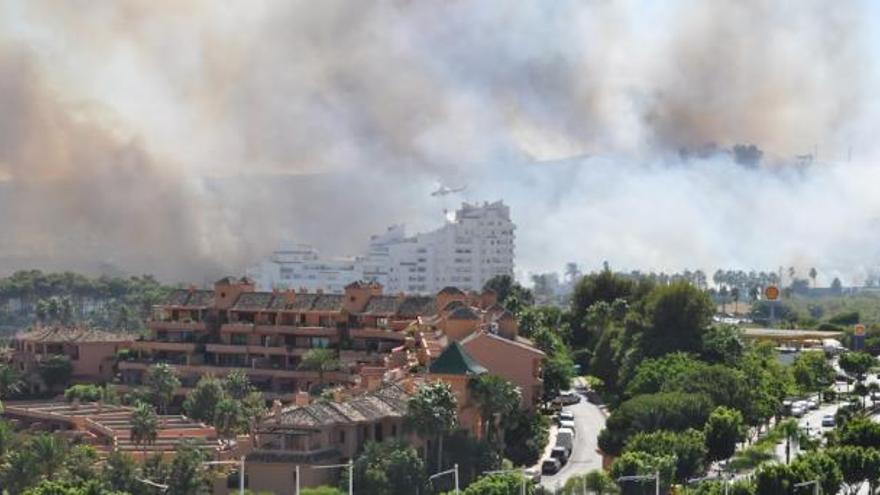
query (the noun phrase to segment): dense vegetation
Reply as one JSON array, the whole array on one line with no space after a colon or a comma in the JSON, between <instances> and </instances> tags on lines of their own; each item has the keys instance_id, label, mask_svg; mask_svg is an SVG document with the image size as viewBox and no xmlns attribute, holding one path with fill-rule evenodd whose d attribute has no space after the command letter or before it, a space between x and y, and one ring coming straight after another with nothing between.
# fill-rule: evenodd
<instances>
[{"instance_id":1,"label":"dense vegetation","mask_svg":"<svg viewBox=\"0 0 880 495\"><path fill-rule=\"evenodd\" d=\"M134 276L128 278L103 276L94 278L70 272L56 273L45 273L38 270L18 271L11 276L0 279L0 329L6 328L13 331L30 325L39 320L47 323L84 324L96 327L134 331L142 329L151 307L163 297L169 288L161 284L150 275Z\"/></svg>"}]
</instances>

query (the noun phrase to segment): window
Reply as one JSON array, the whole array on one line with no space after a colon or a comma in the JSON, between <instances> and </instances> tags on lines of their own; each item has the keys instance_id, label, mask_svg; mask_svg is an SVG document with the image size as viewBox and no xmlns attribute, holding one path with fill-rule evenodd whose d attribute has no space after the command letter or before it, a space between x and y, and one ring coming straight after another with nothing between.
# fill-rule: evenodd
<instances>
[{"instance_id":1,"label":"window","mask_svg":"<svg viewBox=\"0 0 880 495\"><path fill-rule=\"evenodd\" d=\"M339 442L340 444L344 444L346 439L345 431L340 431L339 434Z\"/></svg>"},{"instance_id":2,"label":"window","mask_svg":"<svg viewBox=\"0 0 880 495\"><path fill-rule=\"evenodd\" d=\"M323 337L310 337L310 343L312 348L325 348L329 346L329 338Z\"/></svg>"},{"instance_id":3,"label":"window","mask_svg":"<svg viewBox=\"0 0 880 495\"><path fill-rule=\"evenodd\" d=\"M230 343L233 345L247 345L247 334L241 334L235 333L230 335Z\"/></svg>"}]
</instances>

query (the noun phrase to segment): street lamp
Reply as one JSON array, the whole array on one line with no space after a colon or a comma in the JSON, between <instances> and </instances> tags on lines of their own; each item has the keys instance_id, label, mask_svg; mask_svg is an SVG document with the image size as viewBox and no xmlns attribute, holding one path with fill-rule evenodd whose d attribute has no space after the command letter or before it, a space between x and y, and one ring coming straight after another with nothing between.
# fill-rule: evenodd
<instances>
[{"instance_id":1,"label":"street lamp","mask_svg":"<svg viewBox=\"0 0 880 495\"><path fill-rule=\"evenodd\" d=\"M313 469L327 469L344 468L348 468L349 472L348 481L348 491L349 495L353 495L353 461L349 460L346 464L321 465L317 465L307 466ZM299 466L296 466L296 494L299 495Z\"/></svg>"},{"instance_id":2,"label":"street lamp","mask_svg":"<svg viewBox=\"0 0 880 495\"><path fill-rule=\"evenodd\" d=\"M794 488L798 488L813 485L813 495L819 495L820 491L820 483L818 479L815 480L807 481L799 483L793 485Z\"/></svg>"},{"instance_id":3,"label":"street lamp","mask_svg":"<svg viewBox=\"0 0 880 495\"><path fill-rule=\"evenodd\" d=\"M644 481L651 480L655 481L655 494L660 495L660 474L658 469L653 475L636 475L622 476L616 479L618 483L622 482L631 481Z\"/></svg>"},{"instance_id":4,"label":"street lamp","mask_svg":"<svg viewBox=\"0 0 880 495\"><path fill-rule=\"evenodd\" d=\"M433 481L434 479L445 475L454 474L455 494L458 495L459 493L459 477L458 464L456 463L453 468L445 471L439 472L429 477L429 481Z\"/></svg>"},{"instance_id":5,"label":"street lamp","mask_svg":"<svg viewBox=\"0 0 880 495\"><path fill-rule=\"evenodd\" d=\"M241 456L239 461L230 460L224 461L207 461L202 464L208 466L215 465L240 465L239 474L239 494L244 495L245 491L245 456Z\"/></svg>"}]
</instances>

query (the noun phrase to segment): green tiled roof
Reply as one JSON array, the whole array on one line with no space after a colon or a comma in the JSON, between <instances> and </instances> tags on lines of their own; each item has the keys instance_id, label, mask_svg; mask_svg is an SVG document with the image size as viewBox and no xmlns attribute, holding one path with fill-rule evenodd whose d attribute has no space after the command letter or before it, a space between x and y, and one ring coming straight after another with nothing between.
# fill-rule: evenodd
<instances>
[{"instance_id":1,"label":"green tiled roof","mask_svg":"<svg viewBox=\"0 0 880 495\"><path fill-rule=\"evenodd\" d=\"M438 358L431 363L429 373L436 374L465 375L477 375L487 373L487 369L482 366L466 353L464 349L459 343L454 341L442 352Z\"/></svg>"}]
</instances>

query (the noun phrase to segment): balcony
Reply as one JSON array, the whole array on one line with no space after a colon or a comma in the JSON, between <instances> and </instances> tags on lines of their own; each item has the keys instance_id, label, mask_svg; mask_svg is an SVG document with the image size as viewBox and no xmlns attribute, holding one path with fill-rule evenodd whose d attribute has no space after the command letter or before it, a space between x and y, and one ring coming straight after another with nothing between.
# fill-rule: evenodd
<instances>
[{"instance_id":1,"label":"balcony","mask_svg":"<svg viewBox=\"0 0 880 495\"><path fill-rule=\"evenodd\" d=\"M247 353L248 345L230 344L215 344L206 344L206 351L212 353L237 354L243 354Z\"/></svg>"},{"instance_id":2,"label":"balcony","mask_svg":"<svg viewBox=\"0 0 880 495\"><path fill-rule=\"evenodd\" d=\"M376 328L360 328L358 329L353 329L349 330L349 334L352 339L363 338L374 338L389 340L396 340L401 342L405 341L407 334L403 332L397 332Z\"/></svg>"},{"instance_id":3,"label":"balcony","mask_svg":"<svg viewBox=\"0 0 880 495\"><path fill-rule=\"evenodd\" d=\"M230 323L226 323L221 326L221 332L252 332L256 326L252 323L246 322L232 322Z\"/></svg>"},{"instance_id":4,"label":"balcony","mask_svg":"<svg viewBox=\"0 0 880 495\"><path fill-rule=\"evenodd\" d=\"M134 350L146 351L150 352L157 351L188 352L194 352L197 344L193 342L177 342L157 341L136 341L132 343L131 348Z\"/></svg>"},{"instance_id":5,"label":"balcony","mask_svg":"<svg viewBox=\"0 0 880 495\"><path fill-rule=\"evenodd\" d=\"M273 355L288 356L301 356L308 352L311 349L291 346L271 346L251 345L247 347L249 354Z\"/></svg>"},{"instance_id":6,"label":"balcony","mask_svg":"<svg viewBox=\"0 0 880 495\"><path fill-rule=\"evenodd\" d=\"M339 331L334 327L310 327L286 325L256 325L255 332L261 334L273 334L312 337L333 337L338 335Z\"/></svg>"},{"instance_id":7,"label":"balcony","mask_svg":"<svg viewBox=\"0 0 880 495\"><path fill-rule=\"evenodd\" d=\"M156 331L207 331L207 326L205 322L179 321L169 321L151 320L148 325L151 330Z\"/></svg>"}]
</instances>

